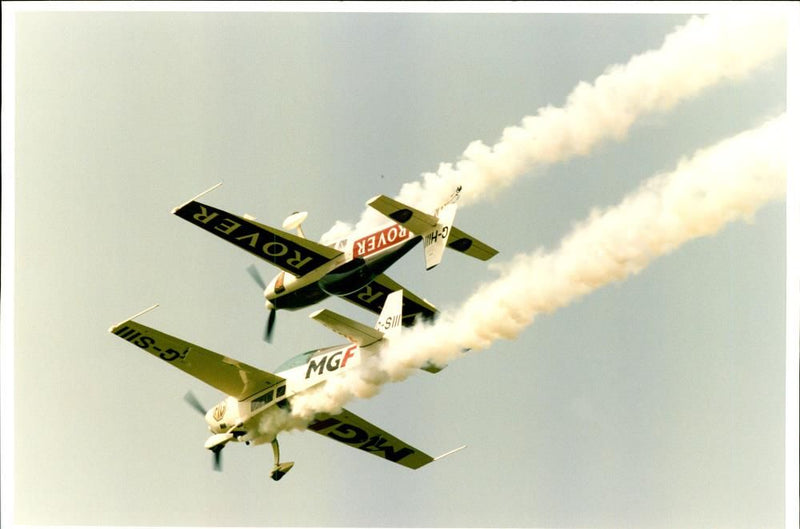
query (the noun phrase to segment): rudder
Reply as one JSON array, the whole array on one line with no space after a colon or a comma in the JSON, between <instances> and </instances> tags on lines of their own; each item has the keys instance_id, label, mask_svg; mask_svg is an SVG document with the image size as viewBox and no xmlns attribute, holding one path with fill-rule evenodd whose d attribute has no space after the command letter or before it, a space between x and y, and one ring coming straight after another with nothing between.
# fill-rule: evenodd
<instances>
[{"instance_id":1,"label":"rudder","mask_svg":"<svg viewBox=\"0 0 800 529\"><path fill-rule=\"evenodd\" d=\"M403 290L396 290L387 296L386 300L376 323L375 328L389 338L399 333L402 326Z\"/></svg>"},{"instance_id":2,"label":"rudder","mask_svg":"<svg viewBox=\"0 0 800 529\"><path fill-rule=\"evenodd\" d=\"M450 202L438 210L437 215L437 225L428 233L424 237L424 250L426 266L426 270L430 270L436 266L441 262L444 250L448 241L454 220L457 206L455 202Z\"/></svg>"}]
</instances>

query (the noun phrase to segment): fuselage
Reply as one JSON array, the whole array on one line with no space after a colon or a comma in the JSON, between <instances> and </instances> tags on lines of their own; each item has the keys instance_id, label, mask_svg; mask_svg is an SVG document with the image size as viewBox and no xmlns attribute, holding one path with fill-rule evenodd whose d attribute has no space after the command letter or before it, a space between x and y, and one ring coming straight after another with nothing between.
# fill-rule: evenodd
<instances>
[{"instance_id":1,"label":"fuselage","mask_svg":"<svg viewBox=\"0 0 800 529\"><path fill-rule=\"evenodd\" d=\"M267 308L295 310L307 307L315 304L331 295L344 296L357 291L370 283L377 276L381 274L422 240L420 236L416 236L401 225L391 222L368 232L355 233L326 245L342 252L342 255L311 273L298 277L286 272L280 272L270 281L264 292Z\"/></svg>"},{"instance_id":2,"label":"fuselage","mask_svg":"<svg viewBox=\"0 0 800 529\"><path fill-rule=\"evenodd\" d=\"M215 434L233 433L232 441L256 445L272 441L282 431L293 427L286 413L291 407L292 398L315 387L334 375L354 368L361 364L364 355L374 354L382 342L363 348L351 343L313 350L297 355L280 366L276 374L286 380L241 400L229 396L208 411L205 416L210 431Z\"/></svg>"}]
</instances>

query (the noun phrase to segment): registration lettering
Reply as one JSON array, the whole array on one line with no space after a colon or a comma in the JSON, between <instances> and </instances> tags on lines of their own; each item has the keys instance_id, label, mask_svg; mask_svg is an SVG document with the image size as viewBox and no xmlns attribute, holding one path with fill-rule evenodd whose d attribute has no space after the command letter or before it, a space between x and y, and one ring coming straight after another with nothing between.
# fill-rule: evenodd
<instances>
[{"instance_id":1,"label":"registration lettering","mask_svg":"<svg viewBox=\"0 0 800 529\"><path fill-rule=\"evenodd\" d=\"M172 362L176 360L185 360L190 348L186 347L182 352L158 343L156 339L126 325L114 331L114 334L168 362Z\"/></svg>"}]
</instances>

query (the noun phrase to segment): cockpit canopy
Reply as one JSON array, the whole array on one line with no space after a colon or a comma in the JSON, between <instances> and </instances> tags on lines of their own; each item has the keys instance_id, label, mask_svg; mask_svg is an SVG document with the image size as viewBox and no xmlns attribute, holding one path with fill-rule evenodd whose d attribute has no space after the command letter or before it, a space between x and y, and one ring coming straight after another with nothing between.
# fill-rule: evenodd
<instances>
[{"instance_id":1,"label":"cockpit canopy","mask_svg":"<svg viewBox=\"0 0 800 529\"><path fill-rule=\"evenodd\" d=\"M342 349L342 345L335 346L312 350L297 355L289 359L283 363L277 368L276 372L280 373L301 365L305 365L313 358L317 356L321 356L335 350Z\"/></svg>"}]
</instances>

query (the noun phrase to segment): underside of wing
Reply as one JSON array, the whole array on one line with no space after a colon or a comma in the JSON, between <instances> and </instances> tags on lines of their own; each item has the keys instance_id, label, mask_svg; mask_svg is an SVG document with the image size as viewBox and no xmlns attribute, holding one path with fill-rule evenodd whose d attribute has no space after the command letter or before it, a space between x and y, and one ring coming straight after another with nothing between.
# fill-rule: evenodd
<instances>
[{"instance_id":1,"label":"underside of wing","mask_svg":"<svg viewBox=\"0 0 800 529\"><path fill-rule=\"evenodd\" d=\"M174 337L131 320L127 320L112 327L109 331L114 334L173 366L199 379L226 394L241 400L284 380L282 377L272 374Z\"/></svg>"},{"instance_id":2,"label":"underside of wing","mask_svg":"<svg viewBox=\"0 0 800 529\"><path fill-rule=\"evenodd\" d=\"M387 460L413 469L417 469L433 461L432 457L398 439L365 420L346 410L337 415L320 414L307 428L324 436L383 458Z\"/></svg>"},{"instance_id":3,"label":"underside of wing","mask_svg":"<svg viewBox=\"0 0 800 529\"><path fill-rule=\"evenodd\" d=\"M376 210L400 224L412 232L418 235L425 235L437 226L438 220L435 216L425 213L410 206L404 204L384 195L378 195L367 202L368 206Z\"/></svg>"},{"instance_id":4,"label":"underside of wing","mask_svg":"<svg viewBox=\"0 0 800 529\"><path fill-rule=\"evenodd\" d=\"M490 246L477 239L452 225L447 245L450 248L480 260L488 260L499 252Z\"/></svg>"},{"instance_id":5,"label":"underside of wing","mask_svg":"<svg viewBox=\"0 0 800 529\"><path fill-rule=\"evenodd\" d=\"M403 303L402 310L404 327L413 325L417 317L429 320L434 318L437 310L432 304L409 291L400 285L385 274L380 274L370 283L361 289L351 294L341 297L376 314L380 314L388 295L397 290L403 290Z\"/></svg>"},{"instance_id":6,"label":"underside of wing","mask_svg":"<svg viewBox=\"0 0 800 529\"><path fill-rule=\"evenodd\" d=\"M173 213L187 221L298 277L308 274L340 256L342 252L304 238L254 221L193 200L174 209Z\"/></svg>"}]
</instances>

